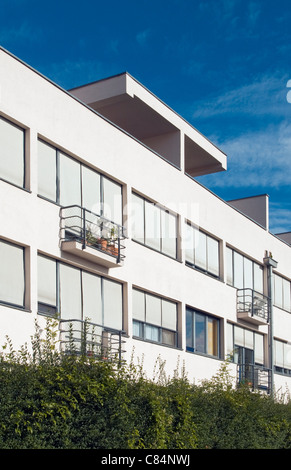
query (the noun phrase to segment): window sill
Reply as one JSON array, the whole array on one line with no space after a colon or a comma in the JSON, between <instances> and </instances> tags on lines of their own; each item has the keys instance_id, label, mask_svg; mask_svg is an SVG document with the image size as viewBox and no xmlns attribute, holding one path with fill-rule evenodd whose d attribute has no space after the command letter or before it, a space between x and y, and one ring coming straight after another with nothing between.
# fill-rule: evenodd
<instances>
[{"instance_id":1,"label":"window sill","mask_svg":"<svg viewBox=\"0 0 291 470\"><path fill-rule=\"evenodd\" d=\"M10 185L18 189L20 189L26 192L31 194L32 192L32 191L22 186L18 185L17 184L5 179L0 177L0 181L1 181Z\"/></svg>"},{"instance_id":2,"label":"window sill","mask_svg":"<svg viewBox=\"0 0 291 470\"><path fill-rule=\"evenodd\" d=\"M149 249L154 252L162 255L172 260L176 261L180 263L183 263L176 257L174 257L167 254L141 242L132 238L131 240L135 243L148 249Z\"/></svg>"},{"instance_id":3,"label":"window sill","mask_svg":"<svg viewBox=\"0 0 291 470\"><path fill-rule=\"evenodd\" d=\"M132 336L133 339L136 340L143 342L144 342L158 346L164 347L168 348L182 351L182 348L181 348L177 346L168 345L166 344L154 341L141 338L137 336Z\"/></svg>"},{"instance_id":4,"label":"window sill","mask_svg":"<svg viewBox=\"0 0 291 470\"><path fill-rule=\"evenodd\" d=\"M212 359L220 361L224 360L221 357L215 356L210 355L205 353L194 351L190 351L189 349L185 349L186 353L193 354L191 355L201 356L205 358Z\"/></svg>"},{"instance_id":5,"label":"window sill","mask_svg":"<svg viewBox=\"0 0 291 470\"><path fill-rule=\"evenodd\" d=\"M32 313L32 310L31 310L27 308L16 305L11 304L0 301L0 307L6 307L11 308L15 310L17 310L28 313Z\"/></svg>"}]
</instances>

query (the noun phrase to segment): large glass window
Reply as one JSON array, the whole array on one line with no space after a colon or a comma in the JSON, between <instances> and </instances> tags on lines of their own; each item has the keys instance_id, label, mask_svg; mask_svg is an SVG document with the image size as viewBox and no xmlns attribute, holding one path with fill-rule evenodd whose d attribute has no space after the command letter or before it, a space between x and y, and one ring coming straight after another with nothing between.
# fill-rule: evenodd
<instances>
[{"instance_id":1,"label":"large glass window","mask_svg":"<svg viewBox=\"0 0 291 470\"><path fill-rule=\"evenodd\" d=\"M220 322L217 318L190 308L187 308L186 313L186 350L192 352L204 354L216 357L220 357Z\"/></svg>"},{"instance_id":2,"label":"large glass window","mask_svg":"<svg viewBox=\"0 0 291 470\"><path fill-rule=\"evenodd\" d=\"M57 201L57 165L56 150L49 145L41 141L38 141L38 193L46 198L55 202Z\"/></svg>"},{"instance_id":3,"label":"large glass window","mask_svg":"<svg viewBox=\"0 0 291 470\"><path fill-rule=\"evenodd\" d=\"M132 194L132 237L134 240L154 249L171 257L176 258L177 254L177 216L149 201L135 194Z\"/></svg>"},{"instance_id":4,"label":"large glass window","mask_svg":"<svg viewBox=\"0 0 291 470\"><path fill-rule=\"evenodd\" d=\"M108 279L51 259L43 256L39 255L38 260L38 309L39 313L50 315L58 313L61 319L68 320L87 320L98 325L118 330L122 330L123 309L122 284Z\"/></svg>"},{"instance_id":5,"label":"large glass window","mask_svg":"<svg viewBox=\"0 0 291 470\"><path fill-rule=\"evenodd\" d=\"M177 346L177 304L173 302L155 295L153 295L137 289L133 289L133 335L144 340L152 341L171 346Z\"/></svg>"},{"instance_id":6,"label":"large glass window","mask_svg":"<svg viewBox=\"0 0 291 470\"><path fill-rule=\"evenodd\" d=\"M24 308L25 304L25 273L24 248L18 246L13 244L2 241L0 241L0 302Z\"/></svg>"},{"instance_id":7,"label":"large glass window","mask_svg":"<svg viewBox=\"0 0 291 470\"><path fill-rule=\"evenodd\" d=\"M286 342L281 341L277 340L274 340L274 361L275 371L282 374L291 376L291 345Z\"/></svg>"},{"instance_id":8,"label":"large glass window","mask_svg":"<svg viewBox=\"0 0 291 470\"><path fill-rule=\"evenodd\" d=\"M40 140L38 144L38 194L63 206L77 205L83 207L116 223L122 225L122 186L94 170L82 164L64 153Z\"/></svg>"},{"instance_id":9,"label":"large glass window","mask_svg":"<svg viewBox=\"0 0 291 470\"><path fill-rule=\"evenodd\" d=\"M0 177L20 187L24 187L25 183L25 143L24 141L25 131L19 127L0 117Z\"/></svg>"},{"instance_id":10,"label":"large glass window","mask_svg":"<svg viewBox=\"0 0 291 470\"><path fill-rule=\"evenodd\" d=\"M274 274L274 305L290 312L291 310L291 282L276 274Z\"/></svg>"},{"instance_id":11,"label":"large glass window","mask_svg":"<svg viewBox=\"0 0 291 470\"><path fill-rule=\"evenodd\" d=\"M257 291L255 292L263 293L263 267L257 263L239 253L231 248L227 247L226 250L226 265L227 269L226 278L228 284L235 287L239 289L251 289Z\"/></svg>"},{"instance_id":12,"label":"large glass window","mask_svg":"<svg viewBox=\"0 0 291 470\"><path fill-rule=\"evenodd\" d=\"M249 330L240 326L228 323L226 332L227 334L227 351L228 357L232 359L234 362L239 364L264 365L265 356L264 353L264 335L251 330Z\"/></svg>"},{"instance_id":13,"label":"large glass window","mask_svg":"<svg viewBox=\"0 0 291 470\"><path fill-rule=\"evenodd\" d=\"M197 228L187 223L186 226L186 239L185 241L186 245L185 258L187 264L216 277L219 277L219 242L215 239Z\"/></svg>"}]
</instances>

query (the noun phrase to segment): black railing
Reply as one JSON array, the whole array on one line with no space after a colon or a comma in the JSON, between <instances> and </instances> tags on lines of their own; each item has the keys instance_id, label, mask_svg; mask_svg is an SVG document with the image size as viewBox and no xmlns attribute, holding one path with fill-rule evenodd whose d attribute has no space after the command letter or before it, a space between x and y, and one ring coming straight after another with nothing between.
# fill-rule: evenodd
<instances>
[{"instance_id":1,"label":"black railing","mask_svg":"<svg viewBox=\"0 0 291 470\"><path fill-rule=\"evenodd\" d=\"M125 351L123 348L125 342L122 337L124 333L123 331L105 327L101 325L85 320L67 319L69 320L60 320L59 324L60 336L60 345L62 353L83 355L89 357L97 358L102 360L121 363L123 359L122 356Z\"/></svg>"},{"instance_id":2,"label":"black railing","mask_svg":"<svg viewBox=\"0 0 291 470\"><path fill-rule=\"evenodd\" d=\"M237 364L237 381L238 385L244 385L248 386L252 390L258 390L269 394L271 391L271 370L267 368L262 365L252 364Z\"/></svg>"},{"instance_id":3,"label":"black railing","mask_svg":"<svg viewBox=\"0 0 291 470\"><path fill-rule=\"evenodd\" d=\"M73 240L82 243L83 248L90 247L103 252L115 258L117 263L124 259L125 257L122 251L125 247L121 244L121 240L125 240L124 232L124 228L120 225L104 217L77 205L61 207L60 213L61 225L60 235L61 241L71 241Z\"/></svg>"},{"instance_id":4,"label":"black railing","mask_svg":"<svg viewBox=\"0 0 291 470\"><path fill-rule=\"evenodd\" d=\"M244 289L237 289L237 312L240 313L247 312L251 317L255 316L260 318L266 322L270 321L269 320L269 298L266 296L249 288Z\"/></svg>"}]
</instances>

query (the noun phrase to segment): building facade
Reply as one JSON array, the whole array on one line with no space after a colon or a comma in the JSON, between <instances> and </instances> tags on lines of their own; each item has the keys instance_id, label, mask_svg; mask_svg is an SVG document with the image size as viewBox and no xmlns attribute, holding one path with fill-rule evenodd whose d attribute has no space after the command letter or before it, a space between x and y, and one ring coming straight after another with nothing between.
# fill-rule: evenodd
<instances>
[{"instance_id":1,"label":"building facade","mask_svg":"<svg viewBox=\"0 0 291 470\"><path fill-rule=\"evenodd\" d=\"M76 344L85 345L80 335L85 322L87 334L85 346L91 354L97 346L106 358L114 351L125 360L140 364L151 377L160 358L167 376L183 366L191 382L211 378L220 368L222 361L228 359L235 380L249 382L252 387L269 392L273 389L284 392L291 386L291 311L290 298L291 266L290 233L276 235L269 232L267 195L225 202L195 180L197 176L226 170L226 155L131 76L125 73L68 91L62 89L5 50L0 48L0 343L9 335L16 348L28 342L35 329L35 319L43 326L47 317L58 317L61 346L65 348L72 330Z\"/></svg>"}]
</instances>

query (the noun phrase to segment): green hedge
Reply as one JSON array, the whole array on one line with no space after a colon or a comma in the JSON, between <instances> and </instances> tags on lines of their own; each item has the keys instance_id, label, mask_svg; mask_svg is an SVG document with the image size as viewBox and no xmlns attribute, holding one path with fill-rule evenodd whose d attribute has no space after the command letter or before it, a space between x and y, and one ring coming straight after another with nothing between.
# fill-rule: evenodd
<instances>
[{"instance_id":1,"label":"green hedge","mask_svg":"<svg viewBox=\"0 0 291 470\"><path fill-rule=\"evenodd\" d=\"M45 340L41 340L38 327L32 342L32 353L26 346L16 353L8 342L0 363L0 449L241 449L291 449L291 403L254 393L246 387L233 389L227 369L227 363L223 365L218 375L199 385L191 384L183 373L166 380L161 368L154 381L147 380L142 370L129 365L118 366L96 359L74 355L61 355L57 352L55 330L48 324Z\"/></svg>"}]
</instances>

